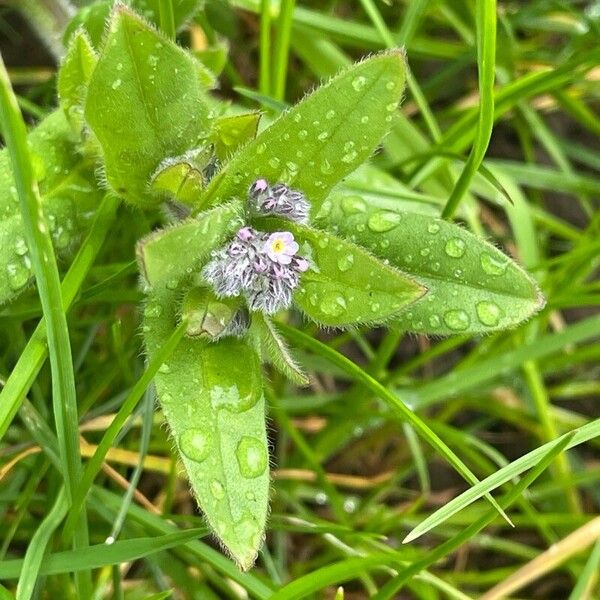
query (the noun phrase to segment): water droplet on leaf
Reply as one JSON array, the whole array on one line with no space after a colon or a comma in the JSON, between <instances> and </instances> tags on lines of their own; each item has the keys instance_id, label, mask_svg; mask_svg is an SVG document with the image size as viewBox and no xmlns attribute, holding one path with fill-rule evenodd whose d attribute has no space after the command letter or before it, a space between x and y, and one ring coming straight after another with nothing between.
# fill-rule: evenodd
<instances>
[{"instance_id":1,"label":"water droplet on leaf","mask_svg":"<svg viewBox=\"0 0 600 600\"><path fill-rule=\"evenodd\" d=\"M388 211L378 211L371 215L368 221L368 227L374 232L385 232L389 231L398 225L402 219L400 214Z\"/></svg>"},{"instance_id":2,"label":"water droplet on leaf","mask_svg":"<svg viewBox=\"0 0 600 600\"><path fill-rule=\"evenodd\" d=\"M470 323L470 319L465 311L461 309L456 309L452 310L448 310L444 315L444 321L449 328L455 330L461 331L467 329Z\"/></svg>"},{"instance_id":3,"label":"water droplet on leaf","mask_svg":"<svg viewBox=\"0 0 600 600\"><path fill-rule=\"evenodd\" d=\"M447 255L453 258L460 258L464 255L466 248L466 244L462 239L458 238L450 238L447 242L445 246L445 251Z\"/></svg>"},{"instance_id":4,"label":"water droplet on leaf","mask_svg":"<svg viewBox=\"0 0 600 600\"><path fill-rule=\"evenodd\" d=\"M482 324L490 327L498 325L501 315L501 309L495 302L489 301L479 301L476 305L477 316Z\"/></svg>"},{"instance_id":5,"label":"water droplet on leaf","mask_svg":"<svg viewBox=\"0 0 600 600\"><path fill-rule=\"evenodd\" d=\"M341 203L342 209L347 215L351 215L365 212L367 207L365 202L361 196L355 195L346 196L342 199Z\"/></svg>"},{"instance_id":6,"label":"water droplet on leaf","mask_svg":"<svg viewBox=\"0 0 600 600\"><path fill-rule=\"evenodd\" d=\"M319 306L322 313L326 315L334 317L339 316L346 311L347 306L345 298L340 293L334 292L326 292L324 295Z\"/></svg>"},{"instance_id":7,"label":"water droplet on leaf","mask_svg":"<svg viewBox=\"0 0 600 600\"><path fill-rule=\"evenodd\" d=\"M179 437L179 443L182 453L190 459L199 462L205 461L211 449L211 434L197 428L190 428L183 432Z\"/></svg>"},{"instance_id":8,"label":"water droplet on leaf","mask_svg":"<svg viewBox=\"0 0 600 600\"><path fill-rule=\"evenodd\" d=\"M268 457L266 448L263 442L254 437L248 436L243 436L238 444L236 451L236 456L240 471L243 477L250 479L255 478L261 475L265 472L268 462Z\"/></svg>"},{"instance_id":9,"label":"water droplet on leaf","mask_svg":"<svg viewBox=\"0 0 600 600\"><path fill-rule=\"evenodd\" d=\"M488 253L483 253L480 258L480 262L483 269L488 275L498 276L504 274L507 267L508 261L495 257Z\"/></svg>"}]
</instances>

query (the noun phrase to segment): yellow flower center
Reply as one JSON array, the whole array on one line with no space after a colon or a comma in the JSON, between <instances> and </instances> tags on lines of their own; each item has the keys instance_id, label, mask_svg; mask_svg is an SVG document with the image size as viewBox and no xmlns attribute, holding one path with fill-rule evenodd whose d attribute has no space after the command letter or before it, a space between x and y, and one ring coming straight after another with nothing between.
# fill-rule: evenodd
<instances>
[{"instance_id":1,"label":"yellow flower center","mask_svg":"<svg viewBox=\"0 0 600 600\"><path fill-rule=\"evenodd\" d=\"M283 251L285 247L285 243L281 240L277 239L273 241L272 246L272 251L276 253L280 253Z\"/></svg>"}]
</instances>

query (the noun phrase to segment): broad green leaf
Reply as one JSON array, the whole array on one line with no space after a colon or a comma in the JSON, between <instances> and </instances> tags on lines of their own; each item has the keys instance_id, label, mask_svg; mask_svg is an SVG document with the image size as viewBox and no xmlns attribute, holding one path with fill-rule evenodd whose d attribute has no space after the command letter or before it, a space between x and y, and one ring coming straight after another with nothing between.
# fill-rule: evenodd
<instances>
[{"instance_id":1,"label":"broad green leaf","mask_svg":"<svg viewBox=\"0 0 600 600\"><path fill-rule=\"evenodd\" d=\"M211 133L211 137L215 146L215 153L220 160L226 160L237 150L256 137L258 125L262 114L257 112L245 114L221 117L215 120L214 127Z\"/></svg>"},{"instance_id":2,"label":"broad green leaf","mask_svg":"<svg viewBox=\"0 0 600 600\"><path fill-rule=\"evenodd\" d=\"M204 99L206 86L211 84L212 77L198 62L124 6L119 5L114 8L108 28L105 44L89 83L85 109L85 119L101 145L107 182L116 193L135 205L145 208L156 204L161 200L150 193L147 186L151 176L165 157L178 156L201 145L201 140L208 134L208 112Z\"/></svg>"},{"instance_id":3,"label":"broad green leaf","mask_svg":"<svg viewBox=\"0 0 600 600\"><path fill-rule=\"evenodd\" d=\"M87 88L92 72L98 60L86 34L82 31L78 31L71 40L69 48L58 73L57 87L61 105L69 121L76 131L81 131L84 122L83 110Z\"/></svg>"},{"instance_id":4,"label":"broad green leaf","mask_svg":"<svg viewBox=\"0 0 600 600\"><path fill-rule=\"evenodd\" d=\"M403 92L405 68L404 56L399 50L373 56L351 67L314 92L284 114L233 157L210 185L203 201L207 203L217 203L245 191L256 178L265 178L271 182L285 182L304 192L310 200L316 203L327 196L332 187L369 157L389 128Z\"/></svg>"},{"instance_id":5,"label":"broad green leaf","mask_svg":"<svg viewBox=\"0 0 600 600\"><path fill-rule=\"evenodd\" d=\"M77 247L88 226L103 193L96 186L92 165L85 162L78 154L78 141L67 121L63 112L59 110L48 116L29 134L28 139L41 194L42 203L56 252L59 256L68 257ZM34 280L13 178L9 156L4 148L0 153L0 251L0 304L12 300L25 290Z\"/></svg>"},{"instance_id":6,"label":"broad green leaf","mask_svg":"<svg viewBox=\"0 0 600 600\"><path fill-rule=\"evenodd\" d=\"M327 233L280 219L261 219L260 224L268 230L287 230L292 232L300 247L299 254L307 258L312 267L302 275L301 282L294 295L295 303L312 319L325 326L341 327L365 323L382 323L397 315L401 309L413 303L427 291L411 278L373 256L363 248L351 242Z\"/></svg>"},{"instance_id":7,"label":"broad green leaf","mask_svg":"<svg viewBox=\"0 0 600 600\"><path fill-rule=\"evenodd\" d=\"M214 343L184 337L168 362L161 367L155 379L157 392L164 415L185 467L195 496L216 536L243 569L251 568L263 539L268 508L269 480L268 458L261 367L257 353L242 340L230 337ZM179 294L165 287L156 289L150 296L143 327L146 346L150 358L175 328L179 317L176 310Z\"/></svg>"},{"instance_id":8,"label":"broad green leaf","mask_svg":"<svg viewBox=\"0 0 600 600\"><path fill-rule=\"evenodd\" d=\"M203 213L192 219L152 233L138 243L137 254L140 270L150 288L160 285L176 289L186 280L199 272L203 262L214 248L224 243L243 223L240 204L235 201Z\"/></svg>"},{"instance_id":9,"label":"broad green leaf","mask_svg":"<svg viewBox=\"0 0 600 600\"><path fill-rule=\"evenodd\" d=\"M426 296L399 314L395 320L409 331L442 335L461 333L482 333L513 327L530 317L544 305L544 300L535 281L517 264L495 247L453 223L425 215L369 206L360 196L333 195L328 213L317 219L318 225L334 229L341 235L360 244L379 257L412 276L429 290Z\"/></svg>"}]
</instances>

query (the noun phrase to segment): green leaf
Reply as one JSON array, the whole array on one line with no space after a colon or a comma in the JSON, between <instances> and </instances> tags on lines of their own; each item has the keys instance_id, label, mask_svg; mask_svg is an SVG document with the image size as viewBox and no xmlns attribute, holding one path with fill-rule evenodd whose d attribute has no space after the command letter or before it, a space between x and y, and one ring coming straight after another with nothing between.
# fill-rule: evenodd
<instances>
[{"instance_id":1,"label":"green leaf","mask_svg":"<svg viewBox=\"0 0 600 600\"><path fill-rule=\"evenodd\" d=\"M273 366L291 381L299 385L306 386L309 382L308 376L304 373L291 354L289 349L286 343L274 327L270 318L259 312L252 314L251 333L256 336L259 346Z\"/></svg>"},{"instance_id":2,"label":"green leaf","mask_svg":"<svg viewBox=\"0 0 600 600\"><path fill-rule=\"evenodd\" d=\"M87 88L93 71L97 62L97 57L86 34L83 30L78 30L72 38L67 53L59 70L58 75L57 87L61 105L69 121L76 131L81 131L84 122L83 110Z\"/></svg>"},{"instance_id":3,"label":"green leaf","mask_svg":"<svg viewBox=\"0 0 600 600\"><path fill-rule=\"evenodd\" d=\"M335 195L330 198L327 211L321 211L316 224L331 229L363 246L380 258L389 260L391 264L412 276L429 290L427 295L397 316L396 321L408 330L424 333L443 335L462 333L483 333L513 327L530 317L545 304L535 281L517 264L495 247L453 223L425 215L394 210L390 207L382 209L372 203L367 204L359 195L346 196Z\"/></svg>"},{"instance_id":4,"label":"green leaf","mask_svg":"<svg viewBox=\"0 0 600 600\"><path fill-rule=\"evenodd\" d=\"M310 318L323 325L335 327L342 327L364 323L381 323L397 315L401 309L414 302L425 293L425 289L408 276L385 264L358 245L330 234L280 219L262 219L258 222L268 230L290 230L300 245L299 254L307 258L312 267L302 275L301 282L294 294L294 301Z\"/></svg>"},{"instance_id":5,"label":"green leaf","mask_svg":"<svg viewBox=\"0 0 600 600\"><path fill-rule=\"evenodd\" d=\"M114 4L114 0L98 0L79 10L68 25L63 37L65 44L69 43L75 32L80 28L84 28L94 47L99 48L102 44L107 19ZM173 8L176 29L181 29L185 24L199 9L201 5L201 0L172 0ZM136 10L157 27L160 23L160 13L159 6L160 0L129 0L128 4Z\"/></svg>"},{"instance_id":6,"label":"green leaf","mask_svg":"<svg viewBox=\"0 0 600 600\"><path fill-rule=\"evenodd\" d=\"M28 142L36 177L40 190L42 203L56 252L60 257L69 257L77 247L82 236L88 229L91 217L103 194L96 186L92 165L82 160L78 153L78 140L68 123L63 112L59 110L51 114L29 133ZM0 254L0 304L10 301L26 290L33 281L29 251L25 238L22 218L17 200L15 183L7 150L3 149L0 153Z\"/></svg>"},{"instance_id":7,"label":"green leaf","mask_svg":"<svg viewBox=\"0 0 600 600\"><path fill-rule=\"evenodd\" d=\"M200 50L193 51L194 56L209 70L216 76L220 75L225 67L226 66L229 52L229 45L225 42L218 42L207 48Z\"/></svg>"},{"instance_id":8,"label":"green leaf","mask_svg":"<svg viewBox=\"0 0 600 600\"><path fill-rule=\"evenodd\" d=\"M160 198L153 196L147 188L150 177L164 158L181 155L187 151L200 145L208 130L208 110L204 101L206 86L211 84L213 78L198 62L124 6L119 5L114 8L108 28L105 44L89 84L85 108L85 119L102 147L107 183L121 196L134 205L148 207L158 203Z\"/></svg>"},{"instance_id":9,"label":"green leaf","mask_svg":"<svg viewBox=\"0 0 600 600\"><path fill-rule=\"evenodd\" d=\"M218 299L210 288L196 287L188 291L184 297L182 309L182 317L187 322L186 333L189 337L198 337L210 341L219 337L234 320L237 312L242 307L240 299L228 298Z\"/></svg>"},{"instance_id":10,"label":"green leaf","mask_svg":"<svg viewBox=\"0 0 600 600\"><path fill-rule=\"evenodd\" d=\"M228 338L214 343L184 337L168 362L159 369L155 382L163 412L186 469L194 493L213 531L241 568L247 569L253 564L263 539L268 507L269 482L268 455L265 422L265 405L262 393L262 376L259 358L252 348L240 339ZM178 292L160 287L148 298L153 310L145 310L144 334L149 357L163 344L176 326Z\"/></svg>"},{"instance_id":11,"label":"green leaf","mask_svg":"<svg viewBox=\"0 0 600 600\"><path fill-rule=\"evenodd\" d=\"M238 149L256 137L258 125L261 117L261 112L221 117L215 121L211 136L215 145L215 153L220 160L226 160Z\"/></svg>"},{"instance_id":12,"label":"green leaf","mask_svg":"<svg viewBox=\"0 0 600 600\"><path fill-rule=\"evenodd\" d=\"M351 67L314 92L281 116L252 142L239 151L210 184L203 202L217 203L245 191L253 181L260 177L272 182L285 182L303 191L311 201L316 203L327 196L332 187L369 157L389 128L403 92L405 67L404 55L399 50L373 56Z\"/></svg>"},{"instance_id":13,"label":"green leaf","mask_svg":"<svg viewBox=\"0 0 600 600\"><path fill-rule=\"evenodd\" d=\"M203 213L192 219L158 231L151 234L138 243L137 254L140 271L151 288L159 285L175 289L200 271L203 262L214 248L224 243L243 223L240 203L233 202Z\"/></svg>"}]
</instances>

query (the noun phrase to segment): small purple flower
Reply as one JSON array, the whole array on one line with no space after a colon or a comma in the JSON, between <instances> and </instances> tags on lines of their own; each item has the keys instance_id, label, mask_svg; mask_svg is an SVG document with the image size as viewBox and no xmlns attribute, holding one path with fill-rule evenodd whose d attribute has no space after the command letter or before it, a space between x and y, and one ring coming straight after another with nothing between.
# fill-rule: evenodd
<instances>
[{"instance_id":1,"label":"small purple flower","mask_svg":"<svg viewBox=\"0 0 600 600\"><path fill-rule=\"evenodd\" d=\"M300 191L294 190L282 183L278 183L271 187L265 179L259 179L250 186L248 194L252 208L257 214L264 215L274 215L283 217L299 223L307 223L310 210L310 205L307 199Z\"/></svg>"},{"instance_id":2,"label":"small purple flower","mask_svg":"<svg viewBox=\"0 0 600 600\"><path fill-rule=\"evenodd\" d=\"M270 235L266 241L265 246L265 250L268 257L273 261L282 265L289 265L299 248L298 244L295 242L293 234L289 232L275 232Z\"/></svg>"},{"instance_id":3,"label":"small purple flower","mask_svg":"<svg viewBox=\"0 0 600 600\"><path fill-rule=\"evenodd\" d=\"M309 262L295 253L300 249L291 232L284 231L272 233L259 232L249 227L244 227L238 231L233 240L225 247L212 252L211 259L202 271L203 278L211 284L218 296L222 297L245 296L250 309L272 314L290 306L292 299L292 292L298 286L300 273L305 272L309 267Z\"/></svg>"}]
</instances>

